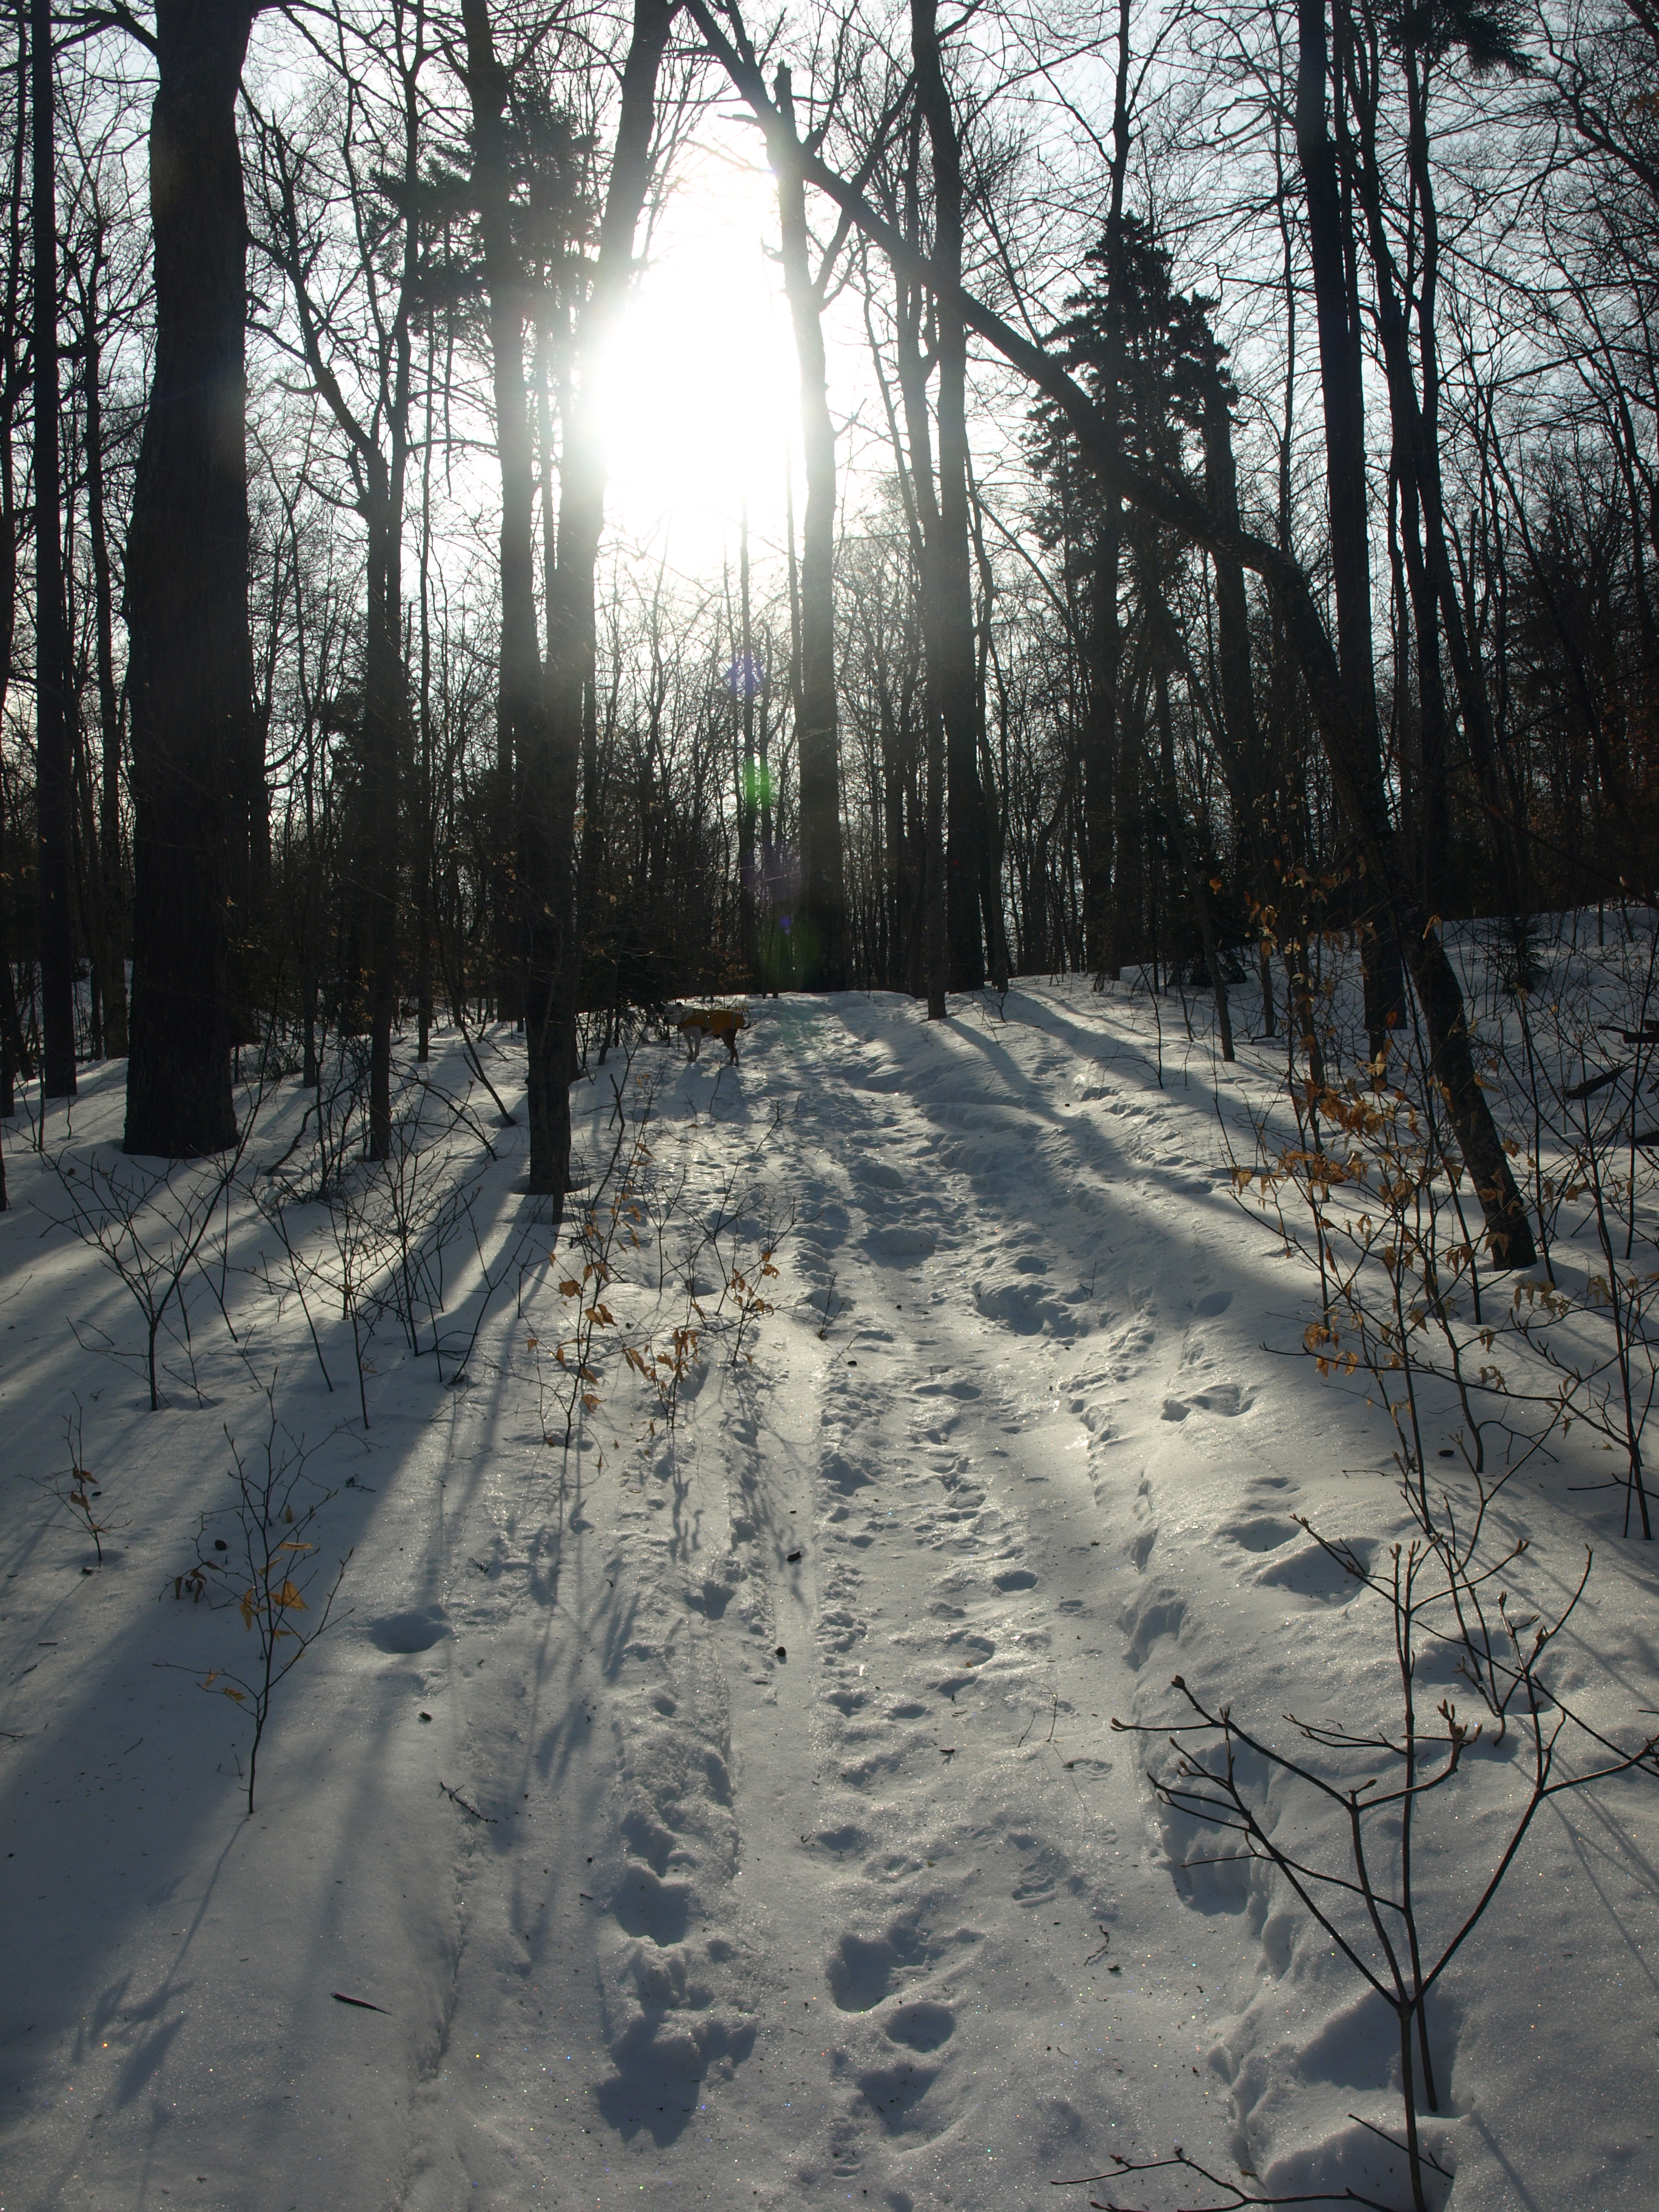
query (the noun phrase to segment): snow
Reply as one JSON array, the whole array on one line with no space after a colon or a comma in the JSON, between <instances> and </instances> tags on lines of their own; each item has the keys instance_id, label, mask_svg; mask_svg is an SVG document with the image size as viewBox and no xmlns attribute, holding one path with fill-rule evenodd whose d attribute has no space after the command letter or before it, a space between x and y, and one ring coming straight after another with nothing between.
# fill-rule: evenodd
<instances>
[{"instance_id":1,"label":"snow","mask_svg":"<svg viewBox=\"0 0 1659 2212\"><path fill-rule=\"evenodd\" d=\"M117 1158L123 1068L93 1070L72 1112L9 1125L0 1343L5 1452L0 1769L0 2212L185 2204L249 2212L483 2204L1036 2208L1111 2193L1050 2185L1173 2148L1268 2191L1352 2186L1405 2207L1404 2160L1350 2116L1400 2134L1394 2023L1266 1867L1181 1868L1214 1842L1152 1796L1163 1743L1109 1725L1182 1718L1173 1674L1283 1740L1285 1712L1371 1720L1388 1686L1389 1618L1307 1538L1297 1516L1380 1558L1405 1526L1386 1422L1301 1354L1311 1278L1234 1187L1226 1150L1284 1100L1282 1045L1254 1044L1225 1069L1170 1002L1071 980L957 1001L943 1025L890 995L755 1002L739 1069L648 1043L577 1087L578 1148L611 1259L576 1441L566 1449L568 1237L556 1254L525 1190L525 1134L474 1099L467 1143L434 1144L424 1220L445 1251L439 1320L364 1310L366 1430L325 1208L292 1206L317 1349L267 1211L234 1192L188 1282L189 1347L164 1332L163 1409L149 1411L138 1309L68 1218L66 1169ZM1431 2001L1443 2113L1425 2125L1458 2212L1653 2202L1659 1790L1638 1777L1547 1805L1491 1910ZM345 1557L336 1618L276 1691L246 1817L246 1717L203 1681L250 1657L230 1574L174 1589L232 1516L231 1449L263 1450L266 1391L325 1489L309 1612ZM1659 1610L1649 1548L1619 1538L1622 1492L1574 1488L1561 1461L1501 1494L1548 1589L1569 1589L1589 1540L1597 1563L1573 1643L1574 1685L1614 1727L1654 1698ZM1520 1781L1496 1755L1425 1838L1419 1879L1437 1925L1468 1891ZM308 1095L289 1080L262 1100L244 1181L300 1139ZM459 1039L438 1036L423 1127L468 1089ZM73 1463L100 1488L104 1566L60 1494ZM483 1043L502 1098L522 1101L510 1037ZM1164 2174L1118 2202L1211 2203ZM605 1211L627 1175L641 1218Z\"/></svg>"}]
</instances>

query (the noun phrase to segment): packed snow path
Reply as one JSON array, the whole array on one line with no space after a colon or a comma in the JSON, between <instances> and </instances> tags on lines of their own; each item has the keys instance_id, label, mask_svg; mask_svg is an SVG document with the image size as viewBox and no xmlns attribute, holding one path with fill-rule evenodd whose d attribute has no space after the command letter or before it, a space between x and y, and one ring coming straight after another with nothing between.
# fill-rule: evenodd
<instances>
[{"instance_id":1,"label":"packed snow path","mask_svg":"<svg viewBox=\"0 0 1659 2212\"><path fill-rule=\"evenodd\" d=\"M12 1151L4 1417L16 1474L60 1467L72 1393L117 1533L101 1575L38 1488L9 1485L0 1804L8 1966L0 1985L0 2201L6 2212L193 2205L256 2212L675 2203L1028 2209L1087 2200L1049 2185L1181 2142L1222 2171L1406 2193L1398 2160L1349 2113L1391 2127L1389 2029L1263 1877L1191 1876L1144 1780L1152 1749L1109 1721L1168 1713L1177 1667L1270 1717L1366 1680L1343 1592L1291 1516L1336 1515L1344 1538L1396 1526L1386 1443L1360 1404L1273 1352L1300 1340L1307 1285L1232 1198L1217 1106L1273 1082L1271 1056L1235 1075L1156 1042L1145 1002L1054 988L966 1005L943 1026L894 998L758 1005L740 1070L642 1050L661 1128L686 1125L693 1193L738 1177L763 1237L793 1218L744 1360L692 1372L672 1433L611 1373L580 1451L549 1446L530 1320L503 1302L454 1389L384 1335L371 1348L367 1435L320 1382L294 1310L252 1352L337 1486L324 1546L352 1552L334 1627L278 1694L253 1819L240 1820L234 1714L198 1686L235 1647L235 1614L173 1598L196 1522L261 1403L229 1352L200 1352L215 1404L149 1413L128 1378L76 1347L66 1314L130 1342L132 1319L79 1241L42 1227L49 1178ZM1449 1978L1438 2017L1457 2207L1650 2204L1655 2160L1654 1808L1632 1795L1542 1821L1488 1942ZM1634 1646L1654 1623L1651 1571L1626 1550L1607 1565ZM523 1218L521 1139L505 1132L489 1204ZM113 1072L76 1109L77 1145L118 1130ZM602 1076L578 1144L601 1162L611 1141Z\"/></svg>"}]
</instances>

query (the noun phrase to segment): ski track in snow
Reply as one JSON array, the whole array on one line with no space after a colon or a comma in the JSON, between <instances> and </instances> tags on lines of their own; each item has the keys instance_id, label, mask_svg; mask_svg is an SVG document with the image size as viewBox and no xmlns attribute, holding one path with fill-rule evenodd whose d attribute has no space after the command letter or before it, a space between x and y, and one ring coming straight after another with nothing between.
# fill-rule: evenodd
<instances>
[{"instance_id":1,"label":"ski track in snow","mask_svg":"<svg viewBox=\"0 0 1659 2212\"><path fill-rule=\"evenodd\" d=\"M239 1820L231 1713L197 1687L235 1633L234 1616L174 1601L170 1578L259 1401L228 1352L198 1345L210 1408L143 1412L131 1378L66 1342L66 1312L130 1344L133 1316L78 1243L42 1224L52 1182L13 1139L1 1352L8 1435L0 1819L9 1966L0 1996L0 2212L189 2204L258 2211L591 2204L1024 2208L1086 2201L1048 2185L1180 2142L1218 2169L1405 2192L1400 2162L1346 2116L1397 2125L1386 2022L1255 1869L1179 1870L1194 1841L1144 1780L1158 1740L1112 1735L1109 1718L1169 1717L1177 1668L1270 1717L1369 1680L1342 1589L1294 1515L1363 1545L1397 1527L1385 1442L1360 1401L1267 1351L1300 1339L1308 1286L1229 1194L1208 1066L1168 1054L1160 1089L1146 1005L1056 985L931 1026L896 997L757 1005L741 1070L681 1068L659 1105L666 1123L697 1109L699 1174L738 1168L795 1206L750 1366L710 1365L662 1435L612 1379L586 1451L547 1448L511 1302L486 1328L462 1389L377 1338L368 1434L335 1432L356 1404L325 1393L295 1314L251 1343L337 1485L325 1544L354 1543L341 1620L277 1696L253 1820ZM1540 1822L1486 1942L1448 1976L1438 2019L1456 2209L1652 2202L1655 1808L1631 1792ZM87 1454L126 1527L97 1577L28 1474L60 1468L71 1391L84 1401ZM1627 1549L1608 1559L1635 1664L1652 1665L1654 1577ZM102 1072L76 1112L77 1142L118 1129L119 1091ZM607 1151L605 1103L578 1088L586 1157ZM1617 2068L1602 2061L1608 1985L1632 2025ZM489 1188L509 1213L522 1158L509 1132ZM1553 2054L1529 1977L1539 1945L1551 1954ZM1273 1080L1267 1060L1218 1080L1231 1103Z\"/></svg>"}]
</instances>

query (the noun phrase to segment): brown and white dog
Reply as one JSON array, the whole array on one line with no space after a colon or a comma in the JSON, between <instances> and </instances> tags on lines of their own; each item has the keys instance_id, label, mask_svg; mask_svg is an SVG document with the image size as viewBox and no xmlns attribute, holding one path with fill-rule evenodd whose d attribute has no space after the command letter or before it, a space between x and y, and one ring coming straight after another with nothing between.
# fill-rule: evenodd
<instances>
[{"instance_id":1,"label":"brown and white dog","mask_svg":"<svg viewBox=\"0 0 1659 2212\"><path fill-rule=\"evenodd\" d=\"M708 1035L723 1041L727 1048L729 1064L738 1064L737 1032L750 1026L743 1009L719 1006L708 1006L690 1009L677 1024L678 1032L687 1042L690 1060L697 1060L702 1038Z\"/></svg>"}]
</instances>

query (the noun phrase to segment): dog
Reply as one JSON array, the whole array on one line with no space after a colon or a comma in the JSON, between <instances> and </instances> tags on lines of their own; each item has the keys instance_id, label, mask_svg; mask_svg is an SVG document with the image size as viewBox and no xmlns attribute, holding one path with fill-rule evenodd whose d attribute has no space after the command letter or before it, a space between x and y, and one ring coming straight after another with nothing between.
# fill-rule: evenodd
<instances>
[{"instance_id":1,"label":"dog","mask_svg":"<svg viewBox=\"0 0 1659 2212\"><path fill-rule=\"evenodd\" d=\"M702 1038L708 1035L723 1041L727 1049L729 1064L739 1065L737 1032L750 1026L744 1012L737 1008L714 1006L691 1009L677 1023L678 1032L687 1042L690 1060L697 1060Z\"/></svg>"}]
</instances>

